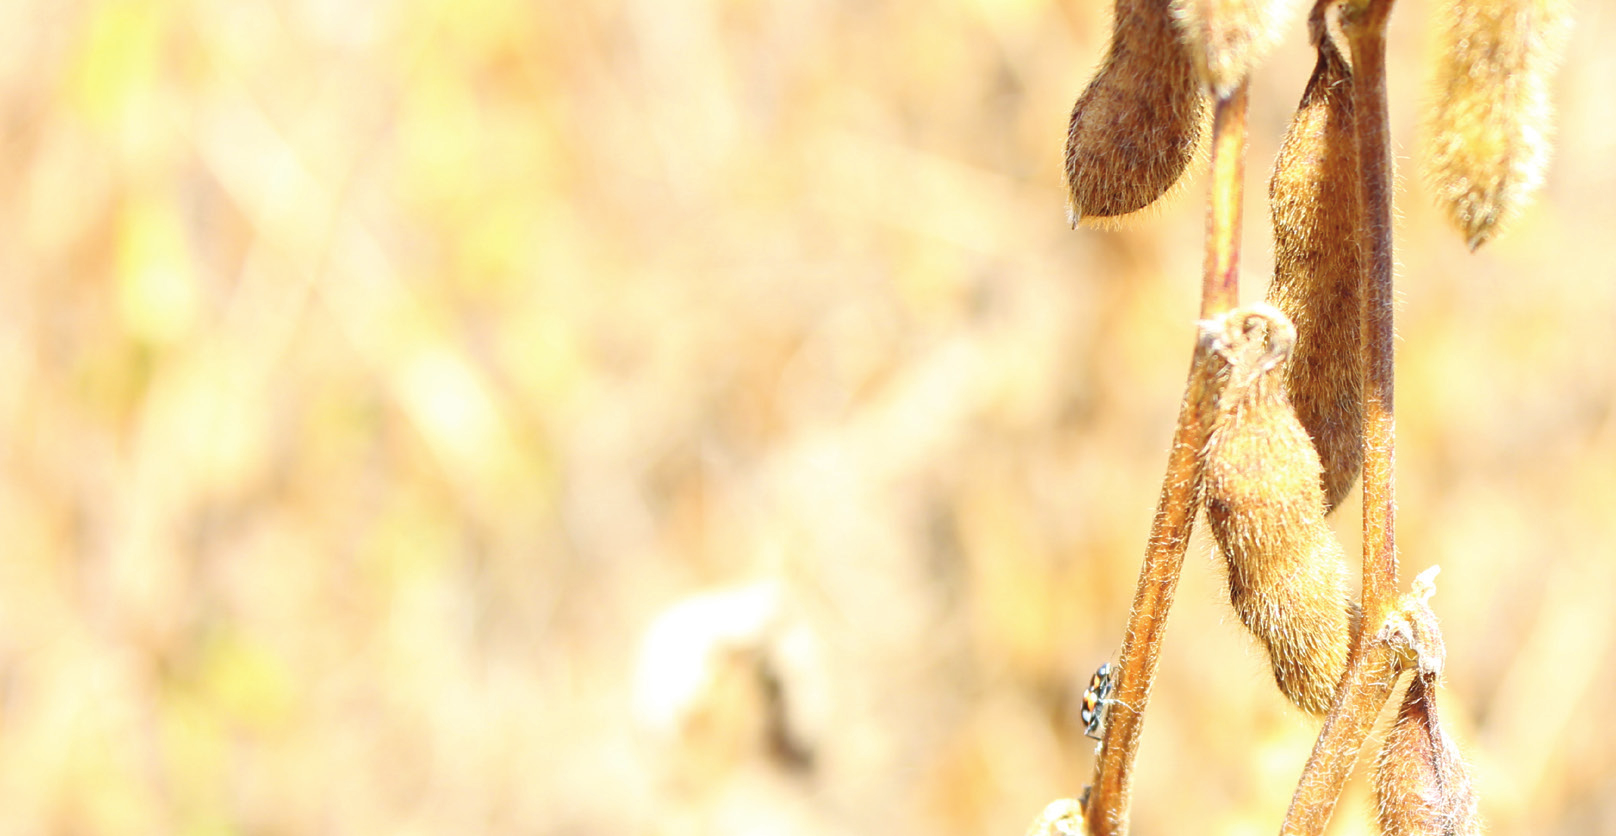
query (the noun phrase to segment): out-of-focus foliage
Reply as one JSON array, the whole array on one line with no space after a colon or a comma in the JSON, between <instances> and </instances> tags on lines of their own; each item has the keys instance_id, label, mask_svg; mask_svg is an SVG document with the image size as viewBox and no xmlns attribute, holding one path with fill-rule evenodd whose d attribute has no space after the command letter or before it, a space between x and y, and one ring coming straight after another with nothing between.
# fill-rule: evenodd
<instances>
[{"instance_id":1,"label":"out-of-focus foliage","mask_svg":"<svg viewBox=\"0 0 1616 836\"><path fill-rule=\"evenodd\" d=\"M460 2L11 0L0 12L0 811L1 833L1016 833L1050 798L1079 792L1091 759L1074 708L1088 675L1118 644L1193 335L1201 202L1181 197L1126 232L1072 232L1064 226L1059 156L1065 115L1110 31L1100 4L1035 0ZM1616 722L1607 710L1616 638L1616 327L1616 125L1609 108L1611 17L1589 14L1560 77L1560 147L1541 202L1490 252L1469 256L1411 183L1401 203L1400 529L1407 574L1439 562L1451 717L1494 831L1592 833L1616 828ZM1230 619L1204 540L1185 576L1145 737L1134 817L1140 833L1272 832L1311 744L1314 726L1275 692L1262 657ZM1253 88L1251 183L1260 183L1312 60L1295 30ZM1427 9L1411 1L1394 20L1393 122L1405 147L1412 135ZM1247 299L1261 298L1267 247L1256 197L1248 208ZM1338 833L1365 829L1362 798L1343 807ZM1335 525L1354 536L1352 502Z\"/></svg>"}]
</instances>

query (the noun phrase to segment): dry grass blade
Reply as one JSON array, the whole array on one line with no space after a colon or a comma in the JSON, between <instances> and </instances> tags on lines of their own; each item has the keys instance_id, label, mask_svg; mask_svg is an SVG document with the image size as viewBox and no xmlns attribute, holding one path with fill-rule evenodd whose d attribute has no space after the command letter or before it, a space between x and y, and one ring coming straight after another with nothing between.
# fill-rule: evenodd
<instances>
[{"instance_id":1,"label":"dry grass blade","mask_svg":"<svg viewBox=\"0 0 1616 836\"><path fill-rule=\"evenodd\" d=\"M1072 111L1065 153L1069 219L1075 225L1083 219L1116 217L1136 212L1152 204L1178 182L1195 153L1204 108L1202 90L1187 48L1180 41L1170 19L1166 0L1117 0L1111 45L1103 65L1077 100Z\"/></svg>"}]
</instances>

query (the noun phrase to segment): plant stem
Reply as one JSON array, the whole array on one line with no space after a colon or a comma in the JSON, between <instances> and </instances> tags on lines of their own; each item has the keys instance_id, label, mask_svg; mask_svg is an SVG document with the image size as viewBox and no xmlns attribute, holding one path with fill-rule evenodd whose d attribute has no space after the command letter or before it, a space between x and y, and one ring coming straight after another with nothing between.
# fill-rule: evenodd
<instances>
[{"instance_id":1,"label":"plant stem","mask_svg":"<svg viewBox=\"0 0 1616 836\"><path fill-rule=\"evenodd\" d=\"M1120 658L1118 682L1085 814L1091 834L1109 836L1127 833L1130 809L1131 771L1142 730L1142 717L1154 679L1167 619L1200 500L1201 456L1210 428L1211 412L1208 406L1210 336L1203 328L1198 336L1156 512ZM1208 320L1228 312L1238 304L1238 261L1246 131L1247 84L1242 84L1229 96L1216 102L1201 319Z\"/></svg>"},{"instance_id":2,"label":"plant stem","mask_svg":"<svg viewBox=\"0 0 1616 836\"><path fill-rule=\"evenodd\" d=\"M1199 502L1201 476L1200 451L1205 446L1211 412L1207 407L1209 338L1202 334L1197 343L1173 439L1166 472L1119 661L1118 682L1106 727L1085 815L1092 835L1107 836L1127 833L1131 790L1131 770L1142 729L1142 718L1159 661L1160 646Z\"/></svg>"},{"instance_id":3,"label":"plant stem","mask_svg":"<svg viewBox=\"0 0 1616 836\"><path fill-rule=\"evenodd\" d=\"M1360 628L1360 636L1371 636L1367 647L1362 641L1351 656L1333 707L1326 719L1288 810L1281 832L1284 836L1317 836L1324 833L1342 789L1350 775L1360 750L1383 705L1392 694L1399 670L1397 654L1390 646L1372 637L1377 631L1366 626Z\"/></svg>"},{"instance_id":4,"label":"plant stem","mask_svg":"<svg viewBox=\"0 0 1616 836\"><path fill-rule=\"evenodd\" d=\"M1394 300L1392 266L1392 167L1386 99L1385 54L1385 26L1393 0L1369 0L1362 12L1343 19L1353 53L1354 95L1362 185L1360 191L1366 227L1364 261L1366 274L1361 316L1364 393L1363 518L1363 611L1366 625L1380 623L1396 594L1398 571L1395 544L1394 464L1395 436L1393 400L1394 378Z\"/></svg>"},{"instance_id":5,"label":"plant stem","mask_svg":"<svg viewBox=\"0 0 1616 836\"><path fill-rule=\"evenodd\" d=\"M1376 716L1392 693L1398 669L1397 654L1378 635L1396 596L1398 570L1395 544L1393 478L1395 444L1393 401L1392 175L1386 100L1385 27L1394 0L1359 0L1344 5L1342 21L1352 52L1355 125L1361 170L1359 192L1365 225L1360 324L1364 402L1362 483L1363 487L1363 591L1359 629L1343 680L1288 810L1282 834L1322 834Z\"/></svg>"},{"instance_id":6,"label":"plant stem","mask_svg":"<svg viewBox=\"0 0 1616 836\"><path fill-rule=\"evenodd\" d=\"M1247 128L1248 83L1243 82L1226 98L1219 97L1215 103L1214 132L1212 141L1211 182L1207 219L1207 234L1200 319L1207 320L1238 306L1238 269L1243 193L1244 162Z\"/></svg>"}]
</instances>

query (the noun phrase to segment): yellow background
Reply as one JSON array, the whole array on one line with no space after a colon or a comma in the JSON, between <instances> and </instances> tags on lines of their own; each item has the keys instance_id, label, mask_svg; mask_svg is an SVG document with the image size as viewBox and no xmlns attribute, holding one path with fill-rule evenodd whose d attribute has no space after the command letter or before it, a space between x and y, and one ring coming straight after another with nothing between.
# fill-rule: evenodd
<instances>
[{"instance_id":1,"label":"yellow background","mask_svg":"<svg viewBox=\"0 0 1616 836\"><path fill-rule=\"evenodd\" d=\"M1114 233L1066 228L1059 172L1067 112L1105 48L1108 7L1069 0L613 0L9 2L0 14L0 833L1017 834L1048 800L1080 791L1092 758L1074 708L1091 671L1118 647L1189 353L1200 263L1202 173L1152 215ZM1431 8L1409 0L1394 14L1391 98L1399 177L1399 530L1406 580L1433 563L1449 657L1445 716L1478 773L1484 812L1497 834L1616 831L1616 563L1616 123L1611 13L1587 3L1559 80L1560 144L1541 198L1514 229L1473 256L1433 212L1413 157ZM1140 753L1136 833L1274 833L1315 731L1273 688L1263 657L1230 616L1207 540L1196 534ZM1259 299L1271 261L1264 195L1268 166L1312 63L1299 21L1253 84L1243 296ZM1343 803L1334 832L1367 832L1361 786ZM767 744L770 711L788 717L795 756ZM1336 524L1355 549L1355 501Z\"/></svg>"}]
</instances>

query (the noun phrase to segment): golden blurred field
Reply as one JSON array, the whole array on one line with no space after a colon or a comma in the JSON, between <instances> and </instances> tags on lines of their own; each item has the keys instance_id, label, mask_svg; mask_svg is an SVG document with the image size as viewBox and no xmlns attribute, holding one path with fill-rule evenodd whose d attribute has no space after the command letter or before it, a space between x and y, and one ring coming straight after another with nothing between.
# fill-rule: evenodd
<instances>
[{"instance_id":1,"label":"golden blurred field","mask_svg":"<svg viewBox=\"0 0 1616 836\"><path fill-rule=\"evenodd\" d=\"M268 0L13 0L0 6L0 653L0 834L1018 834L1047 801L1080 792L1091 763L1073 701L1120 641L1193 334L1204 184L1199 174L1161 211L1116 233L1066 228L1059 172L1067 110L1104 50L1109 6L1089 0L272 2ZM1435 215L1407 154L1400 153L1399 527L1406 579L1435 562L1448 655L1448 714L1477 771L1494 833L1616 833L1616 256L1615 19L1586 3L1559 83L1560 149L1539 202L1511 232L1472 256ZM1207 541L1197 532L1146 727L1134 821L1139 834L1275 832L1315 731L1272 687L1264 657L1229 615ZM1259 299L1269 269L1266 172L1312 61L1299 24L1253 87L1244 297ZM1392 117L1400 148L1413 148L1431 10L1410 0L1394 16ZM1361 787L1337 814L1334 833L1367 833ZM1355 549L1356 503L1336 523Z\"/></svg>"}]
</instances>

